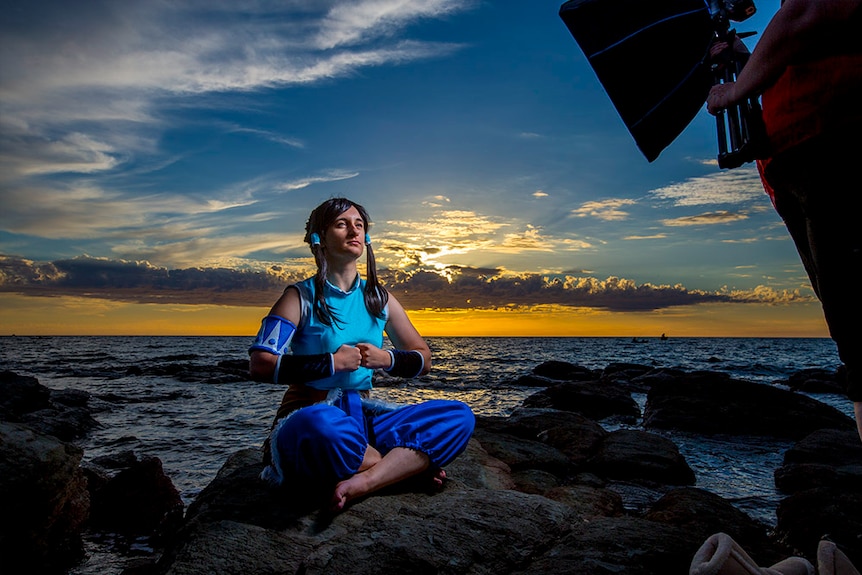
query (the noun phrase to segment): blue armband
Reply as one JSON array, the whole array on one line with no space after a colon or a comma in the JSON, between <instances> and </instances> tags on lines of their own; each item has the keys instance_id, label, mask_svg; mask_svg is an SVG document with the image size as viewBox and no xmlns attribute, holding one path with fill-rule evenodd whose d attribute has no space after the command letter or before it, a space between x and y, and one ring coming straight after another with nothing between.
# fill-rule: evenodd
<instances>
[{"instance_id":1,"label":"blue armband","mask_svg":"<svg viewBox=\"0 0 862 575\"><path fill-rule=\"evenodd\" d=\"M410 378L415 377L421 374L424 368L424 357L421 352L414 350L399 350L387 350L392 358L392 363L390 368L383 370L394 376L406 378Z\"/></svg>"},{"instance_id":2,"label":"blue armband","mask_svg":"<svg viewBox=\"0 0 862 575\"><path fill-rule=\"evenodd\" d=\"M296 330L296 326L290 321L277 315L268 315L262 319L260 329L253 343L249 349L249 353L254 350L262 350L277 355L284 355L287 351L292 338Z\"/></svg>"}]
</instances>

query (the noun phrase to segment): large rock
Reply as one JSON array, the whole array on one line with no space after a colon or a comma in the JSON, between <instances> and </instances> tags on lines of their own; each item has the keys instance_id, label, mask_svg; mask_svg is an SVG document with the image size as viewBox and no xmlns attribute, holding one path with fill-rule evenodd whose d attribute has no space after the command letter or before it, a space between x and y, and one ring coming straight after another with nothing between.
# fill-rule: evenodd
<instances>
[{"instance_id":1,"label":"large rock","mask_svg":"<svg viewBox=\"0 0 862 575\"><path fill-rule=\"evenodd\" d=\"M81 535L88 511L89 503L86 480L79 466L83 453L80 449L51 436L41 434L24 425L10 422L0 422L0 508L2 512L2 526L0 530L0 553L5 573L38 573L59 571L80 559L83 553Z\"/></svg>"},{"instance_id":2,"label":"large rock","mask_svg":"<svg viewBox=\"0 0 862 575\"><path fill-rule=\"evenodd\" d=\"M846 430L854 429L854 421L833 407L806 396L763 384L731 379L707 371L685 375L673 380L654 382L648 394L643 419L644 428L673 429L706 434L755 435L794 439L799 439L818 429L827 428Z\"/></svg>"},{"instance_id":3,"label":"large rock","mask_svg":"<svg viewBox=\"0 0 862 575\"><path fill-rule=\"evenodd\" d=\"M523 403L524 407L543 408L549 408L578 413L594 420L600 420L615 416L633 420L640 416L640 409L628 390L614 383L594 382L565 382L544 389L526 398Z\"/></svg>"},{"instance_id":4,"label":"large rock","mask_svg":"<svg viewBox=\"0 0 862 575\"><path fill-rule=\"evenodd\" d=\"M610 479L673 485L693 485L695 481L695 474L672 441L658 435L639 430L619 430L611 433L603 439L597 453L588 463L588 468L598 475Z\"/></svg>"},{"instance_id":5,"label":"large rock","mask_svg":"<svg viewBox=\"0 0 862 575\"><path fill-rule=\"evenodd\" d=\"M856 566L862 565L862 448L856 430L823 429L810 434L785 452L783 465L775 473L776 486L787 495L780 503L777 512L776 534L782 541L799 549L812 561L820 538L826 535L840 545Z\"/></svg>"},{"instance_id":6,"label":"large rock","mask_svg":"<svg viewBox=\"0 0 862 575\"><path fill-rule=\"evenodd\" d=\"M23 376L10 371L2 371L0 375L0 411L0 419L7 421L18 421L22 414L45 408L49 405L50 390L38 382L37 377Z\"/></svg>"},{"instance_id":7,"label":"large rock","mask_svg":"<svg viewBox=\"0 0 862 575\"><path fill-rule=\"evenodd\" d=\"M578 413L549 409L520 407L515 409L508 417L479 417L476 424L480 429L499 434L506 434L528 440L541 442L563 453L572 464L578 465L583 463L596 452L601 441L609 433L597 423Z\"/></svg>"},{"instance_id":8,"label":"large rock","mask_svg":"<svg viewBox=\"0 0 862 575\"><path fill-rule=\"evenodd\" d=\"M376 573L507 573L529 561L570 530L578 520L572 508L544 497L507 490L479 489L451 480L443 491L434 494L406 491L382 492L354 503L346 511L333 517L317 508L323 502L312 494L268 489L255 477L261 468L258 451L237 452L188 510L188 523L178 544L165 557L163 566L169 575L216 573L222 575L254 573L350 573L358 575Z\"/></svg>"},{"instance_id":9,"label":"large rock","mask_svg":"<svg viewBox=\"0 0 862 575\"><path fill-rule=\"evenodd\" d=\"M533 370L533 374L553 380L560 381L590 381L599 379L600 373L585 367L568 362L555 360L550 360L537 365Z\"/></svg>"},{"instance_id":10,"label":"large rock","mask_svg":"<svg viewBox=\"0 0 862 575\"><path fill-rule=\"evenodd\" d=\"M92 502L90 517L90 526L94 529L131 535L149 535L161 531L169 531L181 521L184 507L180 494L164 471L161 460L156 457L146 457L140 460L135 459L126 467L113 476L106 479L97 487L91 490Z\"/></svg>"},{"instance_id":11,"label":"large rock","mask_svg":"<svg viewBox=\"0 0 862 575\"><path fill-rule=\"evenodd\" d=\"M448 479L442 491L428 492L421 481L409 481L363 498L335 517L321 510L329 494L324 490L271 489L257 478L261 468L259 450L245 450L234 454L188 509L185 526L163 557L158 572L168 575L263 573L352 574L407 573L525 575L556 573L649 575L686 572L692 557L707 536L719 531L730 533L756 558L787 557L791 552L766 538L766 529L720 497L697 489L673 489L641 515L626 512L619 494L602 486L604 479L584 472L572 477L576 484L542 469L530 468L528 462L550 447L528 437L540 436L567 423L578 425L579 417L547 411L519 410L508 426L497 420L485 421L465 452L447 468ZM516 470L496 458L494 453L515 463ZM541 495L540 484L547 479L548 486ZM616 434L603 434L605 441Z\"/></svg>"},{"instance_id":12,"label":"large rock","mask_svg":"<svg viewBox=\"0 0 862 575\"><path fill-rule=\"evenodd\" d=\"M79 439L98 426L98 422L92 417L88 405L89 396L86 392L71 390L53 390L41 385L35 377L23 376L10 371L0 372L0 420L24 423L44 434L53 436L65 441Z\"/></svg>"}]
</instances>

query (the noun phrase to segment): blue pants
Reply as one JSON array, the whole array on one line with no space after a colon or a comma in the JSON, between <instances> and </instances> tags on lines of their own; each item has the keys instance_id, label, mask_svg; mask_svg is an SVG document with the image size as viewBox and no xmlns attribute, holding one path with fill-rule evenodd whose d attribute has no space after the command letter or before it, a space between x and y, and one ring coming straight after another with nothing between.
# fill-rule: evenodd
<instances>
[{"instance_id":1,"label":"blue pants","mask_svg":"<svg viewBox=\"0 0 862 575\"><path fill-rule=\"evenodd\" d=\"M439 468L449 463L465 449L474 429L475 417L467 405L459 401L443 400L432 400L383 412L363 408L362 401L357 391L346 391L333 403L320 403L297 410L281 421L276 428L272 440L273 460L279 476L293 479L336 482L353 476L360 468L367 446L371 445L384 456L395 447L406 447L428 455L432 468Z\"/></svg>"}]
</instances>

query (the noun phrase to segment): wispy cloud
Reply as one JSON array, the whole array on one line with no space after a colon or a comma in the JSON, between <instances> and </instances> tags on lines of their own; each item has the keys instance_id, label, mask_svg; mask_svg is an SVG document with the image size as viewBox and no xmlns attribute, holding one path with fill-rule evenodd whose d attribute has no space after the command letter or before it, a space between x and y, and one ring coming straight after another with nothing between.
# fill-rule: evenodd
<instances>
[{"instance_id":1,"label":"wispy cloud","mask_svg":"<svg viewBox=\"0 0 862 575\"><path fill-rule=\"evenodd\" d=\"M422 2L410 2L402 0L362 0L333 6L322 20L318 31L314 36L314 45L322 50L326 50L342 46L348 46L391 35L405 26L419 19L426 18L441 18L475 5L475 0L426 0Z\"/></svg>"},{"instance_id":2,"label":"wispy cloud","mask_svg":"<svg viewBox=\"0 0 862 575\"><path fill-rule=\"evenodd\" d=\"M663 224L670 227L679 227L708 225L725 224L744 220L749 217L742 213L737 213L726 211L719 211L715 212L709 212L696 215L662 220Z\"/></svg>"},{"instance_id":3,"label":"wispy cloud","mask_svg":"<svg viewBox=\"0 0 862 575\"><path fill-rule=\"evenodd\" d=\"M619 221L628 218L629 214L620 208L636 204L636 201L629 199L608 199L606 200L585 202L579 207L571 211L571 216L580 218L589 217L598 219L604 221Z\"/></svg>"},{"instance_id":4,"label":"wispy cloud","mask_svg":"<svg viewBox=\"0 0 862 575\"><path fill-rule=\"evenodd\" d=\"M405 32L416 20L445 17L476 6L469 0L436 0L418 3L399 0L368 0L350 3L321 0L238 2L195 0L181 3L132 0L115 3L74 3L51 1L17 4L0 19L0 163L4 215L0 221L3 230L53 238L79 237L82 233L136 225L157 210L195 214L238 205L225 199L208 203L179 199L172 189L142 191L125 187L117 176L151 166L171 165L160 140L178 119L167 111L182 106L218 106L217 97L285 86L308 85L352 75L359 70L448 56L462 49L463 45L412 38ZM227 132L248 133L296 150L307 146L300 138L255 127L232 125ZM285 184L282 189L299 189L314 183L355 176L347 173L309 177ZM23 200L34 197L39 190L39 212ZM158 208L144 206L144 194L148 203L158 201ZM75 206L68 201L78 195Z\"/></svg>"},{"instance_id":5,"label":"wispy cloud","mask_svg":"<svg viewBox=\"0 0 862 575\"><path fill-rule=\"evenodd\" d=\"M276 189L284 191L293 191L305 188L313 184L318 183L337 181L353 178L359 176L358 172L331 171L329 173L317 176L312 176L299 179L277 185Z\"/></svg>"},{"instance_id":6,"label":"wispy cloud","mask_svg":"<svg viewBox=\"0 0 862 575\"><path fill-rule=\"evenodd\" d=\"M668 186L653 190L649 194L653 199L670 202L675 206L683 207L716 204L736 204L749 202L763 197L764 193L759 176L755 167L750 164L742 167L688 180Z\"/></svg>"}]
</instances>

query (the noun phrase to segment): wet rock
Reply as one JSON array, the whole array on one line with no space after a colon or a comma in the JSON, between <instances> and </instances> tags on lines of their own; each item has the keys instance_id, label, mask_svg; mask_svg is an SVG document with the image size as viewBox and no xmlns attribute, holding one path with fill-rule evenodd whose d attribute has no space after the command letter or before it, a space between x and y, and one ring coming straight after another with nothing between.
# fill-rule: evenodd
<instances>
[{"instance_id":1,"label":"wet rock","mask_svg":"<svg viewBox=\"0 0 862 575\"><path fill-rule=\"evenodd\" d=\"M623 380L628 381L632 379L643 375L651 371L653 367L640 364L636 364L615 362L607 365L601 372L601 378L604 380Z\"/></svg>"},{"instance_id":2,"label":"wet rock","mask_svg":"<svg viewBox=\"0 0 862 575\"><path fill-rule=\"evenodd\" d=\"M490 433L479 428L474 435L489 454L505 463L514 471L520 471L529 469L545 471L561 477L567 476L572 466L568 458L560 451L539 441L526 439L506 434Z\"/></svg>"},{"instance_id":3,"label":"wet rock","mask_svg":"<svg viewBox=\"0 0 862 575\"><path fill-rule=\"evenodd\" d=\"M533 374L526 374L519 377L511 383L511 385L525 387L546 388L558 384L559 380Z\"/></svg>"},{"instance_id":4,"label":"wet rock","mask_svg":"<svg viewBox=\"0 0 862 575\"><path fill-rule=\"evenodd\" d=\"M660 498L645 514L645 518L658 522L678 526L696 533L700 539L705 540L714 533L723 532L731 535L736 542L754 553L761 559L761 563L772 564L786 557L788 549L769 538L769 527L756 521L721 497L708 491L694 487L680 487L670 491Z\"/></svg>"},{"instance_id":5,"label":"wet rock","mask_svg":"<svg viewBox=\"0 0 862 575\"><path fill-rule=\"evenodd\" d=\"M776 513L777 517L776 534L785 543L799 549L810 560L814 560L818 541L826 534L841 547L855 565L862 565L862 445L855 430L822 429L811 433L785 452L783 464L775 473L775 486L787 495L780 503Z\"/></svg>"},{"instance_id":6,"label":"wet rock","mask_svg":"<svg viewBox=\"0 0 862 575\"><path fill-rule=\"evenodd\" d=\"M70 390L52 390L44 386L34 377L19 375L13 372L5 371L0 374L0 416L3 420L23 423L42 433L56 437L64 441L72 441L83 437L99 425L92 415L88 404L90 395L85 392Z\"/></svg>"},{"instance_id":7,"label":"wet rock","mask_svg":"<svg viewBox=\"0 0 862 575\"><path fill-rule=\"evenodd\" d=\"M675 380L654 383L648 393L643 422L645 428L681 430L706 434L757 435L781 438L799 439L816 430L826 428L849 430L855 427L853 420L830 406L809 397L767 385L732 379L708 372L687 374Z\"/></svg>"},{"instance_id":8,"label":"wet rock","mask_svg":"<svg viewBox=\"0 0 862 575\"><path fill-rule=\"evenodd\" d=\"M546 361L536 366L533 370L533 374L542 378L559 381L591 381L599 379L600 372L592 370L582 366L563 361L552 360Z\"/></svg>"},{"instance_id":9,"label":"wet rock","mask_svg":"<svg viewBox=\"0 0 862 575\"><path fill-rule=\"evenodd\" d=\"M51 436L39 433L20 423L0 422L0 509L4 510L0 530L0 554L3 558L3 569L10 572L37 573L58 572L79 560L84 553L81 535L89 507L86 479L79 466L83 453L80 449Z\"/></svg>"},{"instance_id":10,"label":"wet rock","mask_svg":"<svg viewBox=\"0 0 862 575\"><path fill-rule=\"evenodd\" d=\"M588 462L588 468L596 474L606 478L627 481L653 483L668 485L694 485L695 475L673 442L658 435L639 430L620 430L611 433L602 440L597 453Z\"/></svg>"},{"instance_id":11,"label":"wet rock","mask_svg":"<svg viewBox=\"0 0 862 575\"><path fill-rule=\"evenodd\" d=\"M621 496L617 493L606 488L578 483L573 485L567 485L554 487L545 491L544 496L567 505L572 508L582 517L587 520L599 517L617 517L623 515L623 504Z\"/></svg>"},{"instance_id":12,"label":"wet rock","mask_svg":"<svg viewBox=\"0 0 862 575\"><path fill-rule=\"evenodd\" d=\"M22 376L10 371L2 371L0 375L0 414L4 421L19 421L20 415L48 407L50 394L50 390L38 382L37 378L28 376Z\"/></svg>"},{"instance_id":13,"label":"wet rock","mask_svg":"<svg viewBox=\"0 0 862 575\"><path fill-rule=\"evenodd\" d=\"M846 375L843 370L805 369L791 375L788 379L786 383L791 390L796 391L800 391L814 394L825 393L846 394Z\"/></svg>"},{"instance_id":14,"label":"wet rock","mask_svg":"<svg viewBox=\"0 0 862 575\"><path fill-rule=\"evenodd\" d=\"M640 409L628 391L621 386L609 383L576 382L572 383L567 382L555 385L534 394L525 399L523 403L524 407L548 408L579 413L588 418L598 421L613 416L621 416L634 419L640 416Z\"/></svg>"},{"instance_id":15,"label":"wet rock","mask_svg":"<svg viewBox=\"0 0 862 575\"><path fill-rule=\"evenodd\" d=\"M126 534L150 535L155 532L173 529L181 520L184 507L179 493L163 469L161 460L156 457L145 457L140 460L136 459L115 475L103 482L92 492L91 499L90 525L93 529Z\"/></svg>"},{"instance_id":16,"label":"wet rock","mask_svg":"<svg viewBox=\"0 0 862 575\"><path fill-rule=\"evenodd\" d=\"M597 423L577 413L549 409L520 407L515 409L509 417L490 417L478 418L477 427L499 434L505 434L533 441L538 441L556 449L564 454L572 464L578 465L583 463L597 451L599 443L608 433Z\"/></svg>"}]
</instances>

